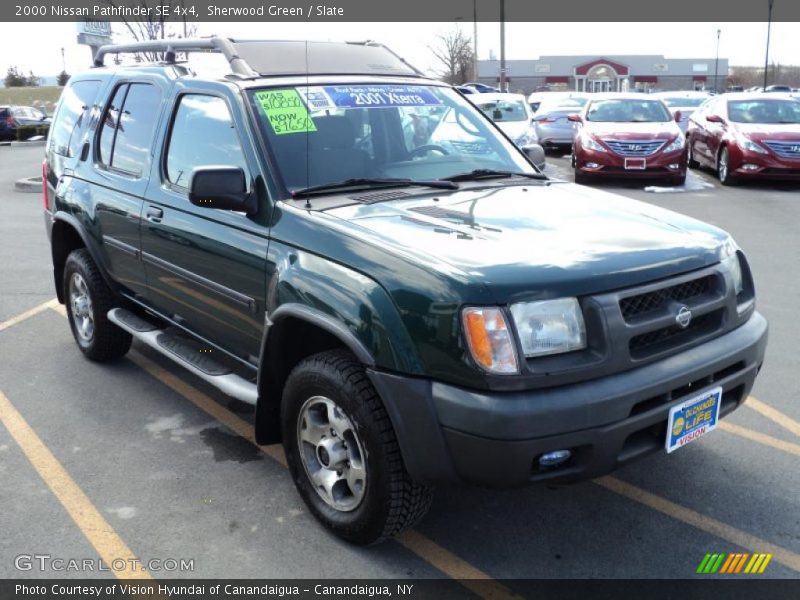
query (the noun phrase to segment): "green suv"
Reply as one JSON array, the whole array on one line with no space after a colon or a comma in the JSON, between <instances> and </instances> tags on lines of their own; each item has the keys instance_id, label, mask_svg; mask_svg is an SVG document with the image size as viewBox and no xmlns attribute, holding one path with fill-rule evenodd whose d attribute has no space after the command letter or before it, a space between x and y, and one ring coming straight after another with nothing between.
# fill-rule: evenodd
<instances>
[{"instance_id":1,"label":"green suv","mask_svg":"<svg viewBox=\"0 0 800 600\"><path fill-rule=\"evenodd\" d=\"M51 240L55 286L79 349L89 360L110 361L126 354L134 338L236 399L255 405L255 436L260 445L282 442L294 482L312 513L339 537L363 545L394 535L424 516L435 484L463 483L502 488L535 482L564 483L595 477L662 448L671 452L707 433L746 399L764 358L768 323L755 309L753 279L744 255L728 234L710 225L641 203L549 178L534 166L542 152L538 146L519 148L451 86L428 79L382 45L245 41L211 38L102 47L91 70L73 76L63 94L49 136L44 167L46 227ZM106 55L145 51L162 52L161 63L103 67Z\"/></svg>"}]
</instances>

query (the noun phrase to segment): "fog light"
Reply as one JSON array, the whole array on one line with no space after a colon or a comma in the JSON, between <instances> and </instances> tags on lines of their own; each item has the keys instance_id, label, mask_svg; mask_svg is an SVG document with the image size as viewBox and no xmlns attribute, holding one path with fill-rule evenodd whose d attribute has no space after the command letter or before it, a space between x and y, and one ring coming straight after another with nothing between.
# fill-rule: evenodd
<instances>
[{"instance_id":1,"label":"fog light","mask_svg":"<svg viewBox=\"0 0 800 600\"><path fill-rule=\"evenodd\" d=\"M675 163L667 165L669 166L667 167L674 170L680 168L680 165L676 163Z\"/></svg>"},{"instance_id":2,"label":"fog light","mask_svg":"<svg viewBox=\"0 0 800 600\"><path fill-rule=\"evenodd\" d=\"M742 165L742 169L750 171L755 170L759 168L759 166L754 164L748 163Z\"/></svg>"},{"instance_id":3,"label":"fog light","mask_svg":"<svg viewBox=\"0 0 800 600\"><path fill-rule=\"evenodd\" d=\"M601 166L597 163L593 162L587 162L585 166L588 168L593 169L598 168Z\"/></svg>"},{"instance_id":4,"label":"fog light","mask_svg":"<svg viewBox=\"0 0 800 600\"><path fill-rule=\"evenodd\" d=\"M539 459L539 466L544 468L556 466L568 460L571 456L571 450L558 450L542 454Z\"/></svg>"}]
</instances>

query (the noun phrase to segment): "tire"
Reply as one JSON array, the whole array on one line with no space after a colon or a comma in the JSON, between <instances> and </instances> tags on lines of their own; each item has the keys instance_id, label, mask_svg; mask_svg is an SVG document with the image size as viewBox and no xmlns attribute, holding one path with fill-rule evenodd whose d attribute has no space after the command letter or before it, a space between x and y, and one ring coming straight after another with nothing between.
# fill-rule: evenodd
<instances>
[{"instance_id":1,"label":"tire","mask_svg":"<svg viewBox=\"0 0 800 600\"><path fill-rule=\"evenodd\" d=\"M673 177L669 179L669 181L670 185L674 187L678 186L682 186L685 184L686 180L686 175L685 173L682 175Z\"/></svg>"},{"instance_id":2,"label":"tire","mask_svg":"<svg viewBox=\"0 0 800 600\"><path fill-rule=\"evenodd\" d=\"M404 467L399 447L389 416L363 368L348 351L336 350L317 354L302 361L291 372L283 392L281 417L284 449L291 474L299 493L312 514L327 528L340 538L357 545L366 545L380 542L415 524L428 512L432 499L432 489L413 483ZM327 481L330 491L318 484Z\"/></svg>"},{"instance_id":3,"label":"tire","mask_svg":"<svg viewBox=\"0 0 800 600\"><path fill-rule=\"evenodd\" d=\"M65 264L63 282L67 316L73 336L81 352L89 359L98 362L105 362L120 358L128 352L132 342L132 336L107 319L108 311L120 305L101 275L99 270L87 249L80 249L72 252L68 257Z\"/></svg>"},{"instance_id":4,"label":"tire","mask_svg":"<svg viewBox=\"0 0 800 600\"><path fill-rule=\"evenodd\" d=\"M577 184L587 184L589 180L589 177L580 171L576 166L574 169L574 182Z\"/></svg>"},{"instance_id":5,"label":"tire","mask_svg":"<svg viewBox=\"0 0 800 600\"><path fill-rule=\"evenodd\" d=\"M729 173L729 153L727 148L723 147L718 154L717 163L717 172L720 183L725 186L730 186L736 184L735 178Z\"/></svg>"},{"instance_id":6,"label":"tire","mask_svg":"<svg viewBox=\"0 0 800 600\"><path fill-rule=\"evenodd\" d=\"M688 154L687 163L688 167L692 169L696 169L700 166L698 161L693 158L693 150L692 145L691 138L687 138L687 156Z\"/></svg>"}]
</instances>

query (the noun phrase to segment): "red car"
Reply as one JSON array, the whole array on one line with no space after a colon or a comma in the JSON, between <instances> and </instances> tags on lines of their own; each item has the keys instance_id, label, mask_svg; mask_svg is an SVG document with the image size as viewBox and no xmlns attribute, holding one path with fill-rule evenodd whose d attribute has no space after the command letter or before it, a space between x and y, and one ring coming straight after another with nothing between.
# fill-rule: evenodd
<instances>
[{"instance_id":1,"label":"red car","mask_svg":"<svg viewBox=\"0 0 800 600\"><path fill-rule=\"evenodd\" d=\"M582 183L599 176L665 178L675 185L685 183L687 158L684 135L678 125L681 116L679 111L673 116L661 100L640 94L594 95L580 114L570 115L568 119L579 123L575 137L572 163L575 171L575 182Z\"/></svg>"},{"instance_id":2,"label":"red car","mask_svg":"<svg viewBox=\"0 0 800 600\"><path fill-rule=\"evenodd\" d=\"M691 116L687 130L687 145L689 149L689 166L694 168L702 164L716 170L720 181L724 185L730 185L739 180L760 178L767 179L800 179L800 101L787 95L751 94L727 94L712 98Z\"/></svg>"}]
</instances>

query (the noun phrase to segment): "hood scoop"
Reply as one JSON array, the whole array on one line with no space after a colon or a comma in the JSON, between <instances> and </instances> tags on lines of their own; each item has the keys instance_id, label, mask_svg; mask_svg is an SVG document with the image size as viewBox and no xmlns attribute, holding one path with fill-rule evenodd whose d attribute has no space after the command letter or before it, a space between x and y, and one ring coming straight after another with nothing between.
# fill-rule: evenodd
<instances>
[{"instance_id":1,"label":"hood scoop","mask_svg":"<svg viewBox=\"0 0 800 600\"><path fill-rule=\"evenodd\" d=\"M372 192L365 194L348 196L351 199L366 204L370 204L378 202L388 201L406 198L412 194L398 190L393 190L389 191Z\"/></svg>"}]
</instances>

